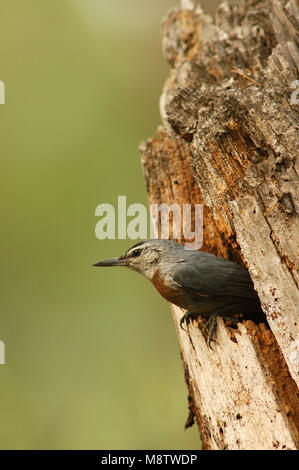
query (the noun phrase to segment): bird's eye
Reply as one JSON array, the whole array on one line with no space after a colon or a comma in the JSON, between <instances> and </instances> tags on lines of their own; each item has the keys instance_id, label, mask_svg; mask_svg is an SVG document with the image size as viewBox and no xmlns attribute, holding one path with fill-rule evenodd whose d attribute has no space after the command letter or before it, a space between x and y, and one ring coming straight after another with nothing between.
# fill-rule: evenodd
<instances>
[{"instance_id":1,"label":"bird's eye","mask_svg":"<svg viewBox=\"0 0 299 470\"><path fill-rule=\"evenodd\" d=\"M138 257L140 254L142 250L141 249L137 249L133 251L131 256L134 257Z\"/></svg>"}]
</instances>

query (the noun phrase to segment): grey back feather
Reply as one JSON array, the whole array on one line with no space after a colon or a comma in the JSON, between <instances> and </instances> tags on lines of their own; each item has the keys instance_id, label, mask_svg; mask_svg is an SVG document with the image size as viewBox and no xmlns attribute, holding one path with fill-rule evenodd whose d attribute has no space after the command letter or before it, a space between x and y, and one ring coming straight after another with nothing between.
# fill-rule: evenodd
<instances>
[{"instance_id":1,"label":"grey back feather","mask_svg":"<svg viewBox=\"0 0 299 470\"><path fill-rule=\"evenodd\" d=\"M194 294L197 292L201 295L218 296L236 296L246 298L251 298L256 296L250 276L246 269L230 261L215 256L205 252L186 251L184 256L185 262L176 262L175 273L173 280L180 285Z\"/></svg>"}]
</instances>

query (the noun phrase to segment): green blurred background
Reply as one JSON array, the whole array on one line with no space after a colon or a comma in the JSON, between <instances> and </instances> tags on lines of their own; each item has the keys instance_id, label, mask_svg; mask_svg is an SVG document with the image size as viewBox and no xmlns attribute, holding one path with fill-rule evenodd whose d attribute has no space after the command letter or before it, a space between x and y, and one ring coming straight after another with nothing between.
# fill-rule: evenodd
<instances>
[{"instance_id":1,"label":"green blurred background","mask_svg":"<svg viewBox=\"0 0 299 470\"><path fill-rule=\"evenodd\" d=\"M6 343L6 365L0 365L0 449L164 449L195 449L201 446L196 426L184 432L184 423L187 417L187 394L176 334L168 305L145 279L132 272L120 269L102 270L91 267L92 263L106 257L119 255L132 244L131 240L97 240L94 231L97 219L94 214L97 205L104 202L117 205L117 195L126 195L128 205L135 202L146 204L146 196L138 149L139 142L155 134L160 121L158 102L164 81L168 74L168 67L161 53L160 21L169 8L178 4L178 0L108 0L25 0L0 0L0 78L6 85L6 104L0 106L1 132L1 244L2 250L0 339Z\"/></svg>"}]
</instances>

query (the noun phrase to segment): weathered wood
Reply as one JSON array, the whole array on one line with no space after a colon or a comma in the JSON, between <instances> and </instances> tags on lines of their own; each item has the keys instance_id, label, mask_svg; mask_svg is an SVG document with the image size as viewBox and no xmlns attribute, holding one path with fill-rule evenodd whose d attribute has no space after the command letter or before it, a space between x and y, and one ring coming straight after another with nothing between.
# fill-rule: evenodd
<instances>
[{"instance_id":1,"label":"weathered wood","mask_svg":"<svg viewBox=\"0 0 299 470\"><path fill-rule=\"evenodd\" d=\"M187 333L179 328L180 309L174 307L173 312L181 347L190 399L190 408L198 423L204 448L215 449L267 449L298 448L299 317L298 265L299 261L299 182L296 161L299 145L299 105L291 101L292 83L299 78L299 8L295 0L247 0L241 6L224 2L218 6L214 21L204 14L196 1L184 0L181 7L171 11L163 23L163 51L172 68L161 98L161 113L163 124L158 131L158 136L140 145L149 203L204 203L204 244L202 249L244 264L248 267L267 319L267 324L256 325L251 321L239 322L237 331L218 319L217 341L212 350L207 347L198 321L190 322Z\"/></svg>"}]
</instances>

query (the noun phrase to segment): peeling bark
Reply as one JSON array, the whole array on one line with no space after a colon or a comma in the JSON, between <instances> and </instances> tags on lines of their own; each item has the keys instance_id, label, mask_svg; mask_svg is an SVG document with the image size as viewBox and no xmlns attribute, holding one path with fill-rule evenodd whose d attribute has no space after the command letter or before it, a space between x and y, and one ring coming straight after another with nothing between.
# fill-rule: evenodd
<instances>
[{"instance_id":1,"label":"peeling bark","mask_svg":"<svg viewBox=\"0 0 299 470\"><path fill-rule=\"evenodd\" d=\"M267 319L267 324L256 324L251 321L240 322L235 330L218 318L217 341L212 350L207 348L198 320L189 323L187 334L178 327L182 311L174 306L173 313L181 347L190 400L189 405L198 423L204 449L294 449L299 447L298 424L299 340L298 333L299 279L298 272L299 250L299 186L297 156L299 145L299 105L291 101L292 83L299 78L299 8L296 0L247 0L241 5L225 2L218 6L214 21L204 14L197 1L183 0L182 7L170 11L163 23L163 52L171 67L170 75L165 84L160 104L163 125L158 130L158 135L140 146L149 203L204 203L204 243L202 249L247 265Z\"/></svg>"}]
</instances>

